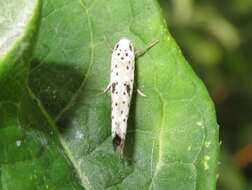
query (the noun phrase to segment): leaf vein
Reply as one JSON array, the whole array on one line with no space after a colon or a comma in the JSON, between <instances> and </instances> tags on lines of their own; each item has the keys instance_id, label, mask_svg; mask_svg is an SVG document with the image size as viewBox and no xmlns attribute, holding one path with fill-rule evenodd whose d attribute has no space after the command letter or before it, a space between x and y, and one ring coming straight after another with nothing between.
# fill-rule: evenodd
<instances>
[{"instance_id":1,"label":"leaf vein","mask_svg":"<svg viewBox=\"0 0 252 190\"><path fill-rule=\"evenodd\" d=\"M94 52L95 48L94 41L93 32L93 28L91 18L90 18L88 9L87 9L83 0L80 0L80 3L86 14L88 23L90 39L90 50L91 48L90 56L90 60L88 68L84 78L81 84L72 97L68 103L56 117L55 120L58 121L66 111L70 109L75 103L77 99L81 93L85 86L91 70L91 68L94 63Z\"/></svg>"}]
</instances>

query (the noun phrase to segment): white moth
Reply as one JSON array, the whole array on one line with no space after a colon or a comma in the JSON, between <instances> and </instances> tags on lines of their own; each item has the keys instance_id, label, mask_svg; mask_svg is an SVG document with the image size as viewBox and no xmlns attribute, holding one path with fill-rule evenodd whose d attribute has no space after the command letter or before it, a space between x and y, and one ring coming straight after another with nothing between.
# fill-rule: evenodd
<instances>
[{"instance_id":1,"label":"white moth","mask_svg":"<svg viewBox=\"0 0 252 190\"><path fill-rule=\"evenodd\" d=\"M125 137L126 137L127 123L132 95L133 89L134 80L135 60L136 53L133 45L131 41L127 39L123 38L124 39L120 39L113 49L111 64L111 69L110 82L104 92L110 90L111 94L112 104L112 112L111 116L112 124L112 140L115 151L121 153L123 152ZM146 50L148 49L157 43L157 41L148 47L147 46ZM143 54L145 51L143 51L139 54ZM143 95L140 91L138 92Z\"/></svg>"}]
</instances>

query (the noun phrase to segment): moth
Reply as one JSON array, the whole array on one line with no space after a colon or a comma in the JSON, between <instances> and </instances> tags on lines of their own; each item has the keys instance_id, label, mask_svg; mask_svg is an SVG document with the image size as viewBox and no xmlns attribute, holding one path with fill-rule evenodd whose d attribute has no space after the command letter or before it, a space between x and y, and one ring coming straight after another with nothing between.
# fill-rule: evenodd
<instances>
[{"instance_id":1,"label":"moth","mask_svg":"<svg viewBox=\"0 0 252 190\"><path fill-rule=\"evenodd\" d=\"M130 105L132 97L133 92L134 80L135 62L135 58L143 54L150 48L155 45L158 41L151 43L145 50L135 51L133 44L129 39L123 38L117 42L112 51L110 81L107 87L104 92L110 91L111 95L112 113L111 112L112 132L112 141L115 152L123 153L124 144L126 135L128 117L129 115ZM145 95L138 89L138 93L143 96Z\"/></svg>"}]
</instances>

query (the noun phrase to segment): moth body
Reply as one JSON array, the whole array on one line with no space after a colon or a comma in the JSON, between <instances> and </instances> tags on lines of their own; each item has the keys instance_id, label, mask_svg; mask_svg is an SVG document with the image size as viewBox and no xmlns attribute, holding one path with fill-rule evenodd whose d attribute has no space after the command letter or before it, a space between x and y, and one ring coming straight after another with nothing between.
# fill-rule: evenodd
<instances>
[{"instance_id":1,"label":"moth body","mask_svg":"<svg viewBox=\"0 0 252 190\"><path fill-rule=\"evenodd\" d=\"M134 48L130 40L122 38L116 45L113 50L111 64L110 86L112 109L112 115L111 113L112 121L112 139L114 148L116 152L122 152L124 147L125 135L126 137L127 123L129 114L130 104L132 96L134 79L135 55Z\"/></svg>"},{"instance_id":2,"label":"moth body","mask_svg":"<svg viewBox=\"0 0 252 190\"><path fill-rule=\"evenodd\" d=\"M111 115L112 119L111 118L112 124L112 140L114 148L116 152L123 153L124 144L126 135L127 127L127 123L129 115L130 105L132 96L134 81L135 59L137 57L139 57L159 42L159 40L156 40L149 44L146 48L141 50L135 51L134 47L131 41L125 38L121 38L118 42L113 49L111 62L111 66L110 83L104 91L105 92L109 90L111 94L112 111ZM138 88L138 93L142 96L146 96L141 92Z\"/></svg>"}]
</instances>

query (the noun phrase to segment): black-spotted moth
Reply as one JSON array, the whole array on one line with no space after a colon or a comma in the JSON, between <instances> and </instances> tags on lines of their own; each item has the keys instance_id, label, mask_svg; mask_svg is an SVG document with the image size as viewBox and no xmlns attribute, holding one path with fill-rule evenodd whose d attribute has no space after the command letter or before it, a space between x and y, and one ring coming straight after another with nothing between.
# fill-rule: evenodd
<instances>
[{"instance_id":1,"label":"black-spotted moth","mask_svg":"<svg viewBox=\"0 0 252 190\"><path fill-rule=\"evenodd\" d=\"M113 49L111 64L111 69L110 82L104 92L110 90L111 94L112 104L112 140L115 151L121 153L123 152L125 138L126 134L127 126L127 122L129 114L130 104L132 96L134 81L135 57L142 54L147 50L156 44L159 41L156 41L148 46L144 51L135 52L134 46L130 40L123 38L118 42ZM140 91L138 92L143 95Z\"/></svg>"}]
</instances>

